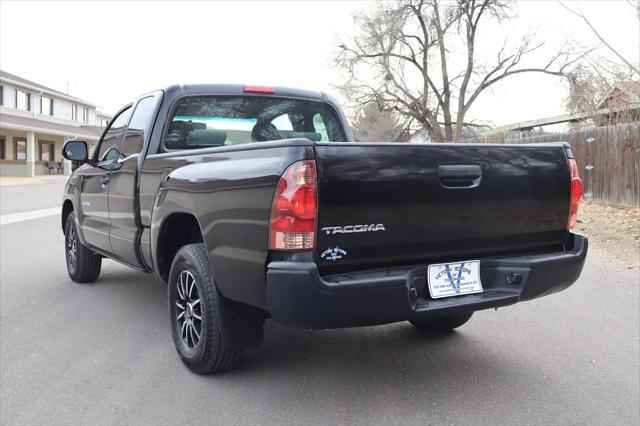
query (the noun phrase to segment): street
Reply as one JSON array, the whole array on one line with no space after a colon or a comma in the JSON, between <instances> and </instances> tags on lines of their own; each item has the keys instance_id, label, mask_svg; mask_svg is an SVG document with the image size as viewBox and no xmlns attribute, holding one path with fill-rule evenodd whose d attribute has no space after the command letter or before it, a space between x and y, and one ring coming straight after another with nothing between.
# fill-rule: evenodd
<instances>
[{"instance_id":1,"label":"street","mask_svg":"<svg viewBox=\"0 0 640 426\"><path fill-rule=\"evenodd\" d=\"M91 284L75 284L68 278L65 266L60 216L52 216L16 221L0 226L0 424L9 424L383 424L640 424L640 280L637 269L622 269L592 250L580 281L562 293L498 310L477 312L469 323L447 336L425 336L406 323L366 328L322 331L296 330L267 320L263 347L246 352L239 368L223 375L202 377L191 373L179 360L170 335L165 284L150 275L143 274L106 259L98 282ZM41 185L0 187L2 215L59 206L64 181L58 178Z\"/></svg>"}]
</instances>

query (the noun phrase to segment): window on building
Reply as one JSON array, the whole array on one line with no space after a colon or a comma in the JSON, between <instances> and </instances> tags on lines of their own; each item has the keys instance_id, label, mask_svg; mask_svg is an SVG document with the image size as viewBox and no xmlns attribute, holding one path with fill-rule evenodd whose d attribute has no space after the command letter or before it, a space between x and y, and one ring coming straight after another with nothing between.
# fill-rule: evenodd
<instances>
[{"instance_id":1,"label":"window on building","mask_svg":"<svg viewBox=\"0 0 640 426\"><path fill-rule=\"evenodd\" d=\"M119 152L121 148L122 141L127 123L128 123L132 108L130 106L120 113L111 124L104 136L99 146L98 157L98 161L104 161L111 158L114 153L119 156Z\"/></svg>"},{"instance_id":2,"label":"window on building","mask_svg":"<svg viewBox=\"0 0 640 426\"><path fill-rule=\"evenodd\" d=\"M1 84L0 87L0 105L4 105L4 88Z\"/></svg>"},{"instance_id":3,"label":"window on building","mask_svg":"<svg viewBox=\"0 0 640 426\"><path fill-rule=\"evenodd\" d=\"M85 107L84 109L83 107L83 123L88 123L89 121L89 109Z\"/></svg>"},{"instance_id":4,"label":"window on building","mask_svg":"<svg viewBox=\"0 0 640 426\"><path fill-rule=\"evenodd\" d=\"M26 139L22 138L14 138L14 158L15 160L19 160L26 161L27 157L27 144Z\"/></svg>"},{"instance_id":5,"label":"window on building","mask_svg":"<svg viewBox=\"0 0 640 426\"><path fill-rule=\"evenodd\" d=\"M72 105L71 118L72 120L77 121L78 117L78 106L74 104Z\"/></svg>"},{"instance_id":6,"label":"window on building","mask_svg":"<svg viewBox=\"0 0 640 426\"><path fill-rule=\"evenodd\" d=\"M4 137L0 137L0 159L4 160L5 158L6 160L6 152L5 139Z\"/></svg>"},{"instance_id":7,"label":"window on building","mask_svg":"<svg viewBox=\"0 0 640 426\"><path fill-rule=\"evenodd\" d=\"M55 143L51 141L39 141L39 161L54 161Z\"/></svg>"},{"instance_id":8,"label":"window on building","mask_svg":"<svg viewBox=\"0 0 640 426\"><path fill-rule=\"evenodd\" d=\"M16 90L16 108L21 110L30 111L31 109L31 94L27 92L19 90Z\"/></svg>"},{"instance_id":9,"label":"window on building","mask_svg":"<svg viewBox=\"0 0 640 426\"><path fill-rule=\"evenodd\" d=\"M53 115L53 99L45 96L41 96L40 101L40 113L46 115Z\"/></svg>"}]
</instances>

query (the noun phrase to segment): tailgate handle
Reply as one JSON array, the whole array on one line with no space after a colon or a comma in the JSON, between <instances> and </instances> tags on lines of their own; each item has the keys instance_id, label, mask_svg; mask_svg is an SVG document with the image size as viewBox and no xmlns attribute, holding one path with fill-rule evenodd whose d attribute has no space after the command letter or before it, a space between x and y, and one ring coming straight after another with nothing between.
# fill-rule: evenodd
<instances>
[{"instance_id":1,"label":"tailgate handle","mask_svg":"<svg viewBox=\"0 0 640 426\"><path fill-rule=\"evenodd\" d=\"M446 188L450 188L454 189L459 188L473 188L479 186L482 175L481 167L478 165L440 165L438 168L438 175L441 185Z\"/></svg>"}]
</instances>

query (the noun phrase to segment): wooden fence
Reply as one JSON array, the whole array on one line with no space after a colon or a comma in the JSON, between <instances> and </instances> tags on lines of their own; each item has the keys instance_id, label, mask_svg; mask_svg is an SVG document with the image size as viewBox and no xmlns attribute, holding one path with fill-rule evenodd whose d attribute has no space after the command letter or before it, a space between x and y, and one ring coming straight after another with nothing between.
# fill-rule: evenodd
<instances>
[{"instance_id":1,"label":"wooden fence","mask_svg":"<svg viewBox=\"0 0 640 426\"><path fill-rule=\"evenodd\" d=\"M533 143L556 142L560 141L570 143L572 151L580 169L580 174L585 185L585 191L589 190L595 199L623 205L640 206L640 121L609 126L598 127L565 133L539 134L498 135L482 138L480 142L497 143ZM588 174L585 167L588 163L593 165L590 188L588 181ZM585 141L589 138L594 138L590 145Z\"/></svg>"}]
</instances>

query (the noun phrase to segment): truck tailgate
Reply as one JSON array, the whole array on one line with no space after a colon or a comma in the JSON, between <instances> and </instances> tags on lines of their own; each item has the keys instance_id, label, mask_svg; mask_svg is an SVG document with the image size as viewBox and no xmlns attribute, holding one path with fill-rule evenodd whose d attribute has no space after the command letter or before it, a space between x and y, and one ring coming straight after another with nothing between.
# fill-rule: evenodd
<instances>
[{"instance_id":1,"label":"truck tailgate","mask_svg":"<svg viewBox=\"0 0 640 426\"><path fill-rule=\"evenodd\" d=\"M484 255L560 247L567 236L566 227L569 207L570 189L565 144L513 145L466 144L402 144L318 143L315 148L318 177L318 214L317 261L322 274L420 261L465 260Z\"/></svg>"}]
</instances>

